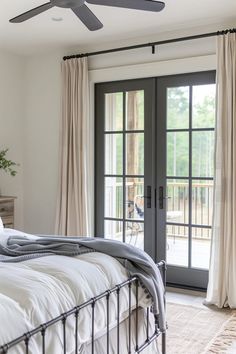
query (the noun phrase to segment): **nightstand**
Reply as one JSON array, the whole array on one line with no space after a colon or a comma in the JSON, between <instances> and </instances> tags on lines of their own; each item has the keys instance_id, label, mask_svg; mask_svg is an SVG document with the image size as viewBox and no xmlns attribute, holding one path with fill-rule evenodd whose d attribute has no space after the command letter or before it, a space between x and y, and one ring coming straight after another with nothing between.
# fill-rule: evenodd
<instances>
[{"instance_id":1,"label":"nightstand","mask_svg":"<svg viewBox=\"0 0 236 354\"><path fill-rule=\"evenodd\" d=\"M2 220L4 227L9 228L14 228L14 202L16 198L17 197L14 197L0 196L0 216L2 219Z\"/></svg>"}]
</instances>

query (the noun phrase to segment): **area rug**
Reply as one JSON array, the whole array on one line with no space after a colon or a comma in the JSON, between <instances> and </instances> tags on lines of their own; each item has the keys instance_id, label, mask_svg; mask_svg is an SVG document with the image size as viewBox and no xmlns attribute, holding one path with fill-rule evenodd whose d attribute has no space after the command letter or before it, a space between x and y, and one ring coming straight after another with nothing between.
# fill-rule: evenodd
<instances>
[{"instance_id":1,"label":"area rug","mask_svg":"<svg viewBox=\"0 0 236 354\"><path fill-rule=\"evenodd\" d=\"M215 338L211 341L207 347L205 352L204 353L208 354L212 353L213 354L236 354L236 315L235 310L234 312L228 320L223 325L220 331L216 334Z\"/></svg>"},{"instance_id":2,"label":"area rug","mask_svg":"<svg viewBox=\"0 0 236 354\"><path fill-rule=\"evenodd\" d=\"M228 309L220 310L211 307L209 308L204 306L198 307L184 305L172 303L167 303L167 319L168 323L167 340L167 354L236 354L236 311L232 311Z\"/></svg>"}]
</instances>

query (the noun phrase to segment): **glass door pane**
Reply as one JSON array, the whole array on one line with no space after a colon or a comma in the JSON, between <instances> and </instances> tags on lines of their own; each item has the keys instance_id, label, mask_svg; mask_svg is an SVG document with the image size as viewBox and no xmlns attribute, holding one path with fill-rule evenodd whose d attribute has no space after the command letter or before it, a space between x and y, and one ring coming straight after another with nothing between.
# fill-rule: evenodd
<instances>
[{"instance_id":1,"label":"glass door pane","mask_svg":"<svg viewBox=\"0 0 236 354\"><path fill-rule=\"evenodd\" d=\"M150 167L150 153L147 161L145 156L152 148L152 137L146 138L149 134L153 115L151 101L153 94L153 79L146 79L118 83L98 84L96 93L97 99L96 134L97 138L96 153L96 169L98 179L96 197L97 201L96 212L96 234L107 238L122 241L149 252L154 247L148 246L152 237L152 231L150 231L150 212L148 212L145 196L145 192L151 174ZM147 231L149 238L144 238Z\"/></svg>"},{"instance_id":2,"label":"glass door pane","mask_svg":"<svg viewBox=\"0 0 236 354\"><path fill-rule=\"evenodd\" d=\"M210 229L212 222L213 180L214 144L214 120L213 120L215 109L215 85L193 85L195 86L167 88L167 189L168 195L167 210L167 260L169 264L181 266L203 268L208 269L210 252ZM191 211L191 215L187 214Z\"/></svg>"},{"instance_id":3,"label":"glass door pane","mask_svg":"<svg viewBox=\"0 0 236 354\"><path fill-rule=\"evenodd\" d=\"M189 74L158 79L157 91L159 114L162 118L157 134L165 133L163 155L166 158L160 157L161 166L165 166L165 173L159 172L161 183L165 184L165 213L157 212L160 221L165 217L165 225L164 238L160 235L159 239L164 248L168 265L167 279L170 283L205 288L207 283L210 253L213 199L214 156L215 118L215 72Z\"/></svg>"},{"instance_id":4,"label":"glass door pane","mask_svg":"<svg viewBox=\"0 0 236 354\"><path fill-rule=\"evenodd\" d=\"M125 171L125 186L126 204L125 227L124 231L125 241L126 242L142 249L144 249L144 91L144 90L136 91L129 91L125 92L126 111L125 120L125 124L126 128L125 133L125 158L126 162Z\"/></svg>"}]
</instances>

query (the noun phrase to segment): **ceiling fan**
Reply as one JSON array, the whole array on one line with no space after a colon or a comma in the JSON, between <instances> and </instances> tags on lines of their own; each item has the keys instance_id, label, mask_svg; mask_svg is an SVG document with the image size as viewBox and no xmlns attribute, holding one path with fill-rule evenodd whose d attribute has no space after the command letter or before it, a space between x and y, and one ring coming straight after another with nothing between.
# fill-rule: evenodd
<instances>
[{"instance_id":1,"label":"ceiling fan","mask_svg":"<svg viewBox=\"0 0 236 354\"><path fill-rule=\"evenodd\" d=\"M84 0L49 0L51 1L28 11L10 20L11 23L20 23L25 21L33 17L54 7L70 8L74 13L83 23L90 31L100 30L103 26L103 25L90 9L86 5ZM117 7L155 12L161 11L165 6L164 2L160 1L152 0L86 0L86 2L90 4Z\"/></svg>"}]
</instances>

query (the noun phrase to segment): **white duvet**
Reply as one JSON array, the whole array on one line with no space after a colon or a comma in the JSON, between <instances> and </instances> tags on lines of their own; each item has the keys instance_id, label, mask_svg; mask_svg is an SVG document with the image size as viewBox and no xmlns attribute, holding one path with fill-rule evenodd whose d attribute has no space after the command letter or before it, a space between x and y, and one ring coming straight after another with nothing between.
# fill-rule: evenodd
<instances>
[{"instance_id":1,"label":"white duvet","mask_svg":"<svg viewBox=\"0 0 236 354\"><path fill-rule=\"evenodd\" d=\"M115 259L102 253L93 252L76 257L56 256L48 256L17 263L0 263L0 346L10 341L43 323L48 321L82 303L126 280L128 275L124 267ZM60 323L46 330L47 354L62 354L62 324ZM78 337L80 346L91 339L91 307L81 310L78 321ZM96 303L95 310L95 332L97 338L106 331L106 302L105 298ZM72 315L67 321L67 353L72 353L74 348L74 337L75 319ZM127 317L128 305L128 288L121 289L120 300L120 310L123 319ZM110 299L110 325L116 325L117 311L116 297L114 293ZM31 352L35 354L41 353L41 338L39 334L31 342ZM143 290L139 288L139 305L144 307L150 305ZM9 235L23 234L12 230L5 230L1 241L6 240ZM25 353L23 344L8 352L20 354ZM135 295L132 289L132 305L135 305Z\"/></svg>"}]
</instances>

